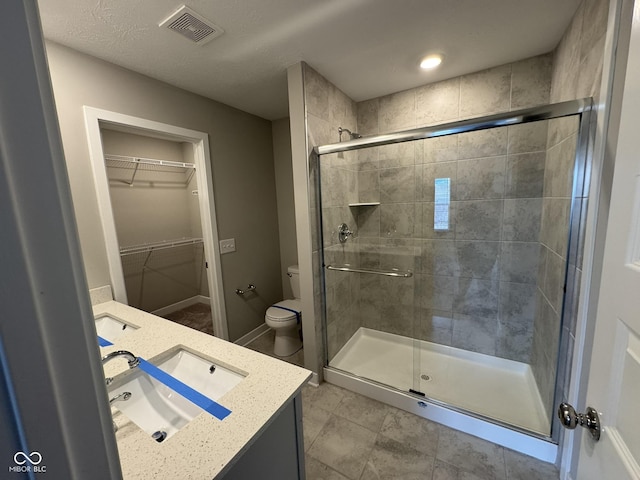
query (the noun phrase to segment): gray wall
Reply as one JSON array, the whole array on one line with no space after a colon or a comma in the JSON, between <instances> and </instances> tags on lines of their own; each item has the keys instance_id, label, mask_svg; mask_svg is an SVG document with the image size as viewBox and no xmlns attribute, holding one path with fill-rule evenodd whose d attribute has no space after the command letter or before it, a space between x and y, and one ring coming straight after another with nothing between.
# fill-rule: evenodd
<instances>
[{"instance_id":1,"label":"gray wall","mask_svg":"<svg viewBox=\"0 0 640 480\"><path fill-rule=\"evenodd\" d=\"M84 125L82 106L86 105L209 133L219 238L235 238L237 252L221 256L230 339L235 340L263 323L266 308L282 298L276 201L271 123L263 119L49 42L46 48L78 225L89 288L110 284L104 240L100 223ZM249 300L235 296L234 289L254 282L259 292Z\"/></svg>"},{"instance_id":2,"label":"gray wall","mask_svg":"<svg viewBox=\"0 0 640 480\"><path fill-rule=\"evenodd\" d=\"M296 228L294 204L292 158L289 118L272 121L273 150L277 199L281 270L283 291L284 298L294 298L287 274L288 265L298 265Z\"/></svg>"}]
</instances>

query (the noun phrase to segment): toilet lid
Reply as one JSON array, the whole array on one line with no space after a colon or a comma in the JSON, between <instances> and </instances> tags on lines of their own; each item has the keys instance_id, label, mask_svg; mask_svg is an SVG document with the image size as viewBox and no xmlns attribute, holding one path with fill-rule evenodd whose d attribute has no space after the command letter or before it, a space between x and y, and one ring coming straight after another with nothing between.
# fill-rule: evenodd
<instances>
[{"instance_id":1,"label":"toilet lid","mask_svg":"<svg viewBox=\"0 0 640 480\"><path fill-rule=\"evenodd\" d=\"M299 300L295 300L285 300L277 303L273 306L268 308L266 314L271 320L276 321L285 321L290 320L296 317L296 314L290 311L290 310L294 310L301 313L301 303ZM275 306L284 307L289 311L282 308L278 308Z\"/></svg>"}]
</instances>

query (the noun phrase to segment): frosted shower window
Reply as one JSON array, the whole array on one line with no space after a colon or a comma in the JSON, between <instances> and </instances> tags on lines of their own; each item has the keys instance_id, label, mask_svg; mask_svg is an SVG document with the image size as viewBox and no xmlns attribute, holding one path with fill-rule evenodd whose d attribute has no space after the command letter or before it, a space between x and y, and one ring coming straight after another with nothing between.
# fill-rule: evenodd
<instances>
[{"instance_id":1,"label":"frosted shower window","mask_svg":"<svg viewBox=\"0 0 640 480\"><path fill-rule=\"evenodd\" d=\"M434 230L449 230L449 217L450 195L450 178L436 178L435 181L434 208Z\"/></svg>"}]
</instances>

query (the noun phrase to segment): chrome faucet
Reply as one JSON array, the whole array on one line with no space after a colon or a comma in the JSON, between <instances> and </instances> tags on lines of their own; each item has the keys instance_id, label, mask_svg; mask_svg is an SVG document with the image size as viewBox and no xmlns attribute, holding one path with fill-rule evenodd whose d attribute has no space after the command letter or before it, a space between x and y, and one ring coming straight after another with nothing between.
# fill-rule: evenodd
<instances>
[{"instance_id":1,"label":"chrome faucet","mask_svg":"<svg viewBox=\"0 0 640 480\"><path fill-rule=\"evenodd\" d=\"M120 357L125 357L128 362L129 368L134 368L138 366L140 362L139 358L132 354L131 352L123 350L119 350L108 354L102 357L102 363L103 365L115 358ZM106 378L106 385L110 385L113 380L112 376L111 377Z\"/></svg>"},{"instance_id":2,"label":"chrome faucet","mask_svg":"<svg viewBox=\"0 0 640 480\"><path fill-rule=\"evenodd\" d=\"M119 351L115 351L106 355L106 356L102 357L102 363L103 365L115 358L122 356L126 358L128 362L130 368L134 368L139 365L139 358L133 355L130 351L120 350Z\"/></svg>"}]
</instances>

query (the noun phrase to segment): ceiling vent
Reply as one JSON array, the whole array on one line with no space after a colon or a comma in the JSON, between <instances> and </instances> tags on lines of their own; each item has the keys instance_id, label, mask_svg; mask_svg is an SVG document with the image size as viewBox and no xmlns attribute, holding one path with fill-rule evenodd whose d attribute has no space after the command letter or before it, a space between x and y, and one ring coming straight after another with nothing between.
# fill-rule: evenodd
<instances>
[{"instance_id":1,"label":"ceiling vent","mask_svg":"<svg viewBox=\"0 0 640 480\"><path fill-rule=\"evenodd\" d=\"M198 14L188 7L183 5L169 17L159 24L160 27L164 27L181 34L198 45L202 45L223 34L224 30Z\"/></svg>"}]
</instances>

